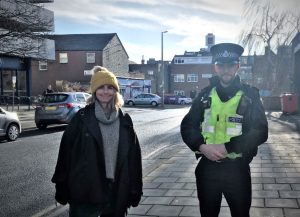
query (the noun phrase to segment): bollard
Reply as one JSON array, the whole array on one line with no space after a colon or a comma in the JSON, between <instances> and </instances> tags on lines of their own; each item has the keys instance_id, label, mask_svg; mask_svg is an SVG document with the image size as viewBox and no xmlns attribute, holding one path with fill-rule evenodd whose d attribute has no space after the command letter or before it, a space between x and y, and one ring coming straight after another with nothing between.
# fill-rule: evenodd
<instances>
[{"instance_id":1,"label":"bollard","mask_svg":"<svg viewBox=\"0 0 300 217\"><path fill-rule=\"evenodd\" d=\"M30 110L30 108L31 102L30 97L28 97L28 110Z\"/></svg>"}]
</instances>

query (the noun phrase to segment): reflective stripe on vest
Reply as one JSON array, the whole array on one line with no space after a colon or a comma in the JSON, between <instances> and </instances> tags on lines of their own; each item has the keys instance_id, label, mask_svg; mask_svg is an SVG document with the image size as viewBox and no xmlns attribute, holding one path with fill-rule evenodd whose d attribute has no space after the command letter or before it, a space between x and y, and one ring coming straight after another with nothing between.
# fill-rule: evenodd
<instances>
[{"instance_id":1,"label":"reflective stripe on vest","mask_svg":"<svg viewBox=\"0 0 300 217\"><path fill-rule=\"evenodd\" d=\"M217 93L215 88L213 88L210 93L211 101L211 108L205 109L204 116L204 120L202 124L202 134L205 139L206 144L223 144L230 141L231 138L242 134L242 122L243 116L236 114L237 109L243 92L239 90L231 99L226 102L222 102L219 97ZM241 157L241 154L234 153L229 153L226 157L231 158Z\"/></svg>"}]
</instances>

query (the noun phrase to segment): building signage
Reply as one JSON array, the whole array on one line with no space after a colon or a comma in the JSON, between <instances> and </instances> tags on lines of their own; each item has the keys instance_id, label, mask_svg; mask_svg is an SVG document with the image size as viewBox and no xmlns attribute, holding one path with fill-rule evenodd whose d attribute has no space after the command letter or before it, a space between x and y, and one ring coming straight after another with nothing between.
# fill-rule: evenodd
<instances>
[{"instance_id":1,"label":"building signage","mask_svg":"<svg viewBox=\"0 0 300 217\"><path fill-rule=\"evenodd\" d=\"M21 70L25 70L24 58L14 57L3 56L1 57L0 58L0 68L4 69Z\"/></svg>"},{"instance_id":2,"label":"building signage","mask_svg":"<svg viewBox=\"0 0 300 217\"><path fill-rule=\"evenodd\" d=\"M202 74L202 78L211 78L212 76L212 74Z\"/></svg>"},{"instance_id":3,"label":"building signage","mask_svg":"<svg viewBox=\"0 0 300 217\"><path fill-rule=\"evenodd\" d=\"M177 59L175 59L175 64L211 64L212 60L212 57L210 56L198 56L196 57L181 57ZM177 60L179 61L176 61Z\"/></svg>"},{"instance_id":4,"label":"building signage","mask_svg":"<svg viewBox=\"0 0 300 217\"><path fill-rule=\"evenodd\" d=\"M92 76L93 74L92 70L84 70L84 76Z\"/></svg>"}]
</instances>

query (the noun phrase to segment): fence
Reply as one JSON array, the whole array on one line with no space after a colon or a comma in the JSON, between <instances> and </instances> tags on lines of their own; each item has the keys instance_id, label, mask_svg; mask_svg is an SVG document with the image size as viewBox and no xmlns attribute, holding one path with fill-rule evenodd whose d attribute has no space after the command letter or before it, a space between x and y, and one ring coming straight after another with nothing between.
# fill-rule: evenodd
<instances>
[{"instance_id":1,"label":"fence","mask_svg":"<svg viewBox=\"0 0 300 217\"><path fill-rule=\"evenodd\" d=\"M36 107L40 102L42 98L42 96L33 96L29 97L25 96L17 96L11 97L13 96L0 95L0 105L7 110L9 110L10 107L12 111L13 110L16 108L16 110L20 110L20 108L31 110L31 109L35 109Z\"/></svg>"}]
</instances>

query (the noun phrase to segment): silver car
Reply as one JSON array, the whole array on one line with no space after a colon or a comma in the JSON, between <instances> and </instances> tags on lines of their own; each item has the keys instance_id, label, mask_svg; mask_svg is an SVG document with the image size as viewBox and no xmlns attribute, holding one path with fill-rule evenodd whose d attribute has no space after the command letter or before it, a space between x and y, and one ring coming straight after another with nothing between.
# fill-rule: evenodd
<instances>
[{"instance_id":1,"label":"silver car","mask_svg":"<svg viewBox=\"0 0 300 217\"><path fill-rule=\"evenodd\" d=\"M161 104L161 97L155 94L149 93L141 93L143 94L139 94L132 98L125 100L125 103L131 106L136 105L146 105L159 106L157 105Z\"/></svg>"},{"instance_id":2,"label":"silver car","mask_svg":"<svg viewBox=\"0 0 300 217\"><path fill-rule=\"evenodd\" d=\"M17 113L13 112L9 112L4 109L0 107L0 136L2 137L4 136L8 141L12 141L16 140L19 136L21 132L21 124L18 117Z\"/></svg>"},{"instance_id":3,"label":"silver car","mask_svg":"<svg viewBox=\"0 0 300 217\"><path fill-rule=\"evenodd\" d=\"M77 112L82 108L86 106L87 100L92 95L87 93L81 92L59 92L55 93L50 93L45 95L40 105L36 108L35 113L35 121L37 128L41 129L45 129L48 125L55 124L68 124Z\"/></svg>"}]
</instances>

